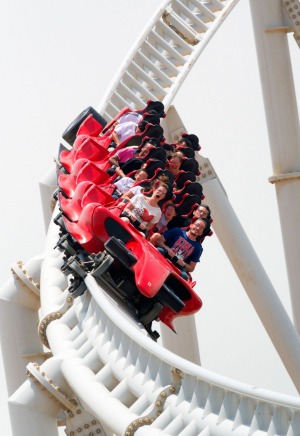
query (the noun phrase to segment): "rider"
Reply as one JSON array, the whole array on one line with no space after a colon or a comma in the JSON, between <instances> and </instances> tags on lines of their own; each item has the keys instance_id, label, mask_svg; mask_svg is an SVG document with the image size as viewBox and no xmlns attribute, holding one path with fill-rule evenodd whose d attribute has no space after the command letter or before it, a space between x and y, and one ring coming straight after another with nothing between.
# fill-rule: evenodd
<instances>
[{"instance_id":1,"label":"rider","mask_svg":"<svg viewBox=\"0 0 300 436\"><path fill-rule=\"evenodd\" d=\"M161 216L161 209L159 204L165 197L168 191L168 186L164 183L160 182L154 190L151 196L149 197L143 194L138 194L131 198L124 210L122 218L125 222L130 222L138 228L138 229L146 232L152 229L152 228L159 220Z\"/></svg>"},{"instance_id":2,"label":"rider","mask_svg":"<svg viewBox=\"0 0 300 436\"><path fill-rule=\"evenodd\" d=\"M181 270L181 275L186 281L188 278L188 274L194 271L196 265L200 260L203 250L202 246L198 239L210 232L210 224L208 220L203 218L198 218L190 224L189 228L186 230L176 227L165 232L161 235L156 233L151 237L150 241L156 245L161 254L165 257L169 257L174 264Z\"/></svg>"}]
</instances>

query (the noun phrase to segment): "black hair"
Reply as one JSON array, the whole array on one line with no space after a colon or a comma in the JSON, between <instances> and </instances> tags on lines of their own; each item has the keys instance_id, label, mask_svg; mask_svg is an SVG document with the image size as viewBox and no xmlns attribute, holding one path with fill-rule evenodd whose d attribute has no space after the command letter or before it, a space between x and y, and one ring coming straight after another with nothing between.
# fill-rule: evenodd
<instances>
[{"instance_id":1,"label":"black hair","mask_svg":"<svg viewBox=\"0 0 300 436\"><path fill-rule=\"evenodd\" d=\"M164 211L170 206L174 208L176 212L176 205L172 202L168 202L170 203L166 203L164 206Z\"/></svg>"},{"instance_id":2,"label":"black hair","mask_svg":"<svg viewBox=\"0 0 300 436\"><path fill-rule=\"evenodd\" d=\"M188 147L192 148L192 144L190 140L186 138L183 138L179 140L178 143L178 144L182 144L185 143L187 147Z\"/></svg>"},{"instance_id":3,"label":"black hair","mask_svg":"<svg viewBox=\"0 0 300 436\"><path fill-rule=\"evenodd\" d=\"M148 123L147 122L142 120L142 121L139 122L138 125L137 125L140 131L144 131Z\"/></svg>"},{"instance_id":4,"label":"black hair","mask_svg":"<svg viewBox=\"0 0 300 436\"><path fill-rule=\"evenodd\" d=\"M206 219L210 221L211 219L211 210L209 206L207 204L201 203L198 208L202 206L203 207L208 211L208 215L207 215Z\"/></svg>"},{"instance_id":5,"label":"black hair","mask_svg":"<svg viewBox=\"0 0 300 436\"><path fill-rule=\"evenodd\" d=\"M202 234L198 238L197 236L197 240L201 242L203 241L205 237L209 235L211 231L210 222L207 218L198 218L191 222L194 223L199 220L200 220L205 223L205 228Z\"/></svg>"},{"instance_id":6,"label":"black hair","mask_svg":"<svg viewBox=\"0 0 300 436\"><path fill-rule=\"evenodd\" d=\"M151 138L145 137L142 142L141 146L139 147L141 147L147 143L148 143L156 147L158 146L159 142L160 141L156 138Z\"/></svg>"},{"instance_id":7,"label":"black hair","mask_svg":"<svg viewBox=\"0 0 300 436\"><path fill-rule=\"evenodd\" d=\"M159 116L157 111L155 110L149 110L149 111L144 114L147 115L155 115Z\"/></svg>"}]
</instances>

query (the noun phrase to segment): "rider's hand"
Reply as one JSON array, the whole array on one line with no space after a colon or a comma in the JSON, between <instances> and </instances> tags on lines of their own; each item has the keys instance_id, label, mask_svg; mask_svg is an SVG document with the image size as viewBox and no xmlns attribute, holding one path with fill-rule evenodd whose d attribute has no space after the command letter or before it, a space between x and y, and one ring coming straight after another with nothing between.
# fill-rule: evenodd
<instances>
[{"instance_id":1,"label":"rider's hand","mask_svg":"<svg viewBox=\"0 0 300 436\"><path fill-rule=\"evenodd\" d=\"M168 248L167 250L168 256L172 259L175 255L175 253L172 249Z\"/></svg>"}]
</instances>

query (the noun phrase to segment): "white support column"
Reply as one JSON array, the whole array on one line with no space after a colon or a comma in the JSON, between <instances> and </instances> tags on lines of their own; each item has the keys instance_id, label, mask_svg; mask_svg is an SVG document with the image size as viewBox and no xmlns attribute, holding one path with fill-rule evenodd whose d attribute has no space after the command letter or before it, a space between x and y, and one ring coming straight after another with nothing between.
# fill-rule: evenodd
<instances>
[{"instance_id":1,"label":"white support column","mask_svg":"<svg viewBox=\"0 0 300 436\"><path fill-rule=\"evenodd\" d=\"M204 192L208 203L214 212L215 215L223 218L213 222L213 228L221 243L240 280L277 351L298 391L300 392L300 339L290 319L260 262L232 207L218 179L214 178L203 184Z\"/></svg>"},{"instance_id":2,"label":"white support column","mask_svg":"<svg viewBox=\"0 0 300 436\"><path fill-rule=\"evenodd\" d=\"M13 436L17 436L21 434L33 436L53 436L58 435L57 422L57 417L61 410L67 409L72 410L77 408L69 401L70 392L72 394L61 373L61 359L58 357L53 357L44 363L41 367L32 363L28 365L28 375L31 377L23 383L9 399L9 409Z\"/></svg>"},{"instance_id":3,"label":"white support column","mask_svg":"<svg viewBox=\"0 0 300 436\"><path fill-rule=\"evenodd\" d=\"M198 365L201 365L200 358L199 344L198 340L195 316L189 316L187 317L180 317L176 319L174 323L177 335L173 332L167 327L161 323L161 334L163 345L166 348L179 356L192 362Z\"/></svg>"},{"instance_id":4,"label":"white support column","mask_svg":"<svg viewBox=\"0 0 300 436\"><path fill-rule=\"evenodd\" d=\"M250 0L252 16L265 108L268 130L274 176L270 178L271 183L275 183L282 233L292 305L294 321L299 334L300 332L300 248L300 203L299 199L300 187L300 139L299 118L296 101L292 71L286 32L292 30L287 15L284 15L282 0Z\"/></svg>"},{"instance_id":5,"label":"white support column","mask_svg":"<svg viewBox=\"0 0 300 436\"><path fill-rule=\"evenodd\" d=\"M39 293L40 271L44 255L33 258L24 264L18 263L12 265L13 275L4 286L0 289L0 335L3 361L5 369L5 377L9 396L26 379L25 372L26 365L32 358L34 354L36 361L41 362L45 360L43 347L39 338L37 328L39 320L38 312L40 305Z\"/></svg>"},{"instance_id":6,"label":"white support column","mask_svg":"<svg viewBox=\"0 0 300 436\"><path fill-rule=\"evenodd\" d=\"M53 436L58 435L57 420L57 416L60 409L51 399L47 397L45 399L45 394L29 381L26 381L17 392L17 394L10 398L9 409L12 431L13 436L23 435L38 436Z\"/></svg>"}]
</instances>

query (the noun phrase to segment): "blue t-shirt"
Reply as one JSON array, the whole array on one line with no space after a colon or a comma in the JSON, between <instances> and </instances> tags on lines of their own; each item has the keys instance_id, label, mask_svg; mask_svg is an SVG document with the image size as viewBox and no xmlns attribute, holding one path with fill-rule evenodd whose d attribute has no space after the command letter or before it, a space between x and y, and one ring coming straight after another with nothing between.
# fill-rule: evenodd
<instances>
[{"instance_id":1,"label":"blue t-shirt","mask_svg":"<svg viewBox=\"0 0 300 436\"><path fill-rule=\"evenodd\" d=\"M165 244L170 248L176 253L177 257L183 260L187 263L191 262L199 262L203 250L202 246L198 241L194 241L188 238L186 231L180 228L175 227L163 233L163 236L165 240Z\"/></svg>"}]
</instances>

